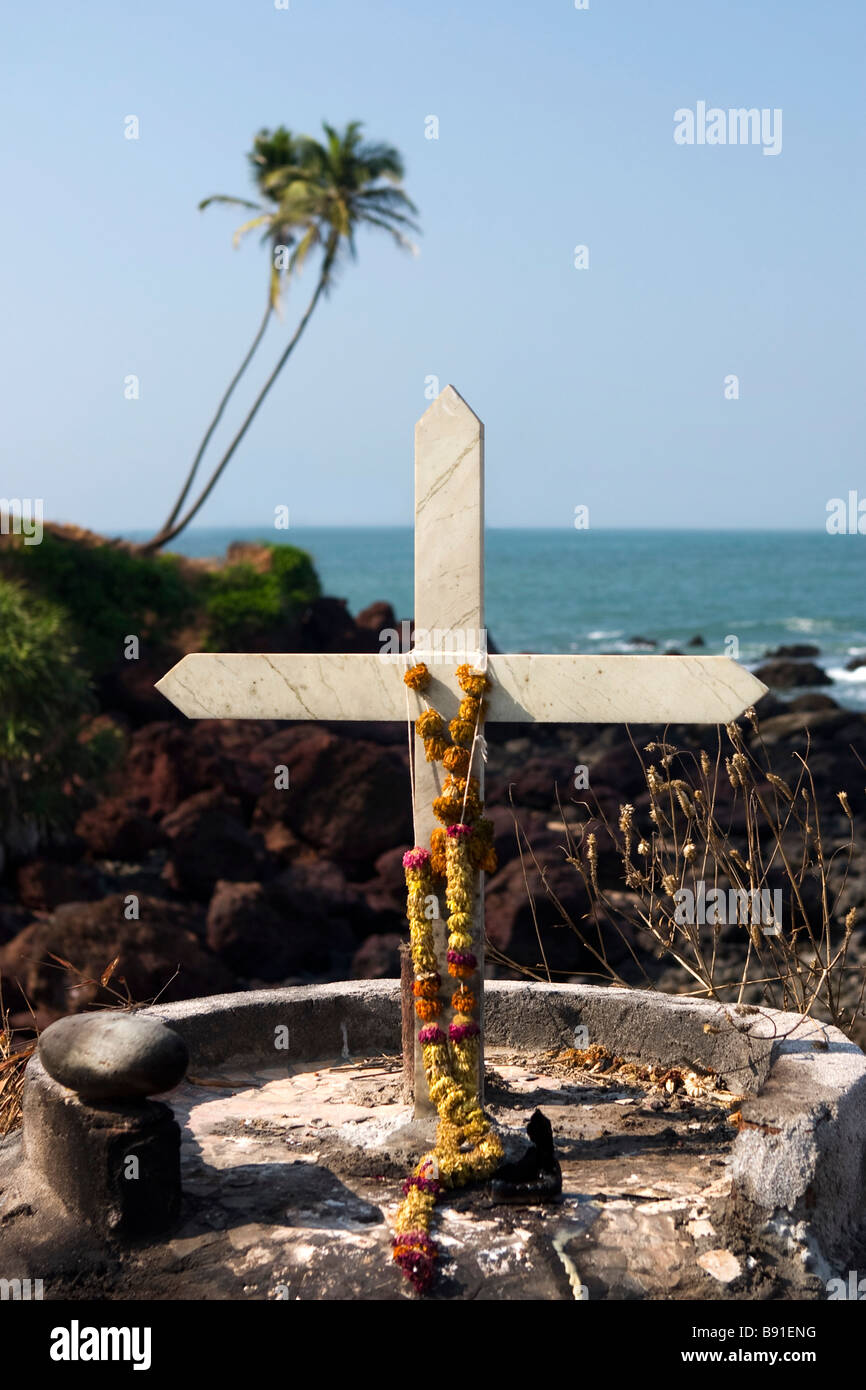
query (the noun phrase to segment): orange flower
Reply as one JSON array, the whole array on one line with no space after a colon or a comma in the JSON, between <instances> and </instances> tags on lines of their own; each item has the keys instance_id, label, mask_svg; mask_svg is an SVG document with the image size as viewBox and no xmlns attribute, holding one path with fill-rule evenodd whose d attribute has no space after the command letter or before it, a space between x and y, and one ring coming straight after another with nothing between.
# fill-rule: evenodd
<instances>
[{"instance_id":1,"label":"orange flower","mask_svg":"<svg viewBox=\"0 0 866 1390\"><path fill-rule=\"evenodd\" d=\"M486 675L474 673L469 663L464 663L457 667L455 674L459 685L466 694L479 699L490 687L490 680Z\"/></svg>"},{"instance_id":2,"label":"orange flower","mask_svg":"<svg viewBox=\"0 0 866 1390\"><path fill-rule=\"evenodd\" d=\"M456 1011L463 1014L473 1014L477 1007L477 997L470 991L462 989L454 992L451 998L451 1007Z\"/></svg>"},{"instance_id":3,"label":"orange flower","mask_svg":"<svg viewBox=\"0 0 866 1390\"><path fill-rule=\"evenodd\" d=\"M474 727L482 715L482 703L478 700L470 697L466 697L461 701L458 709L458 719L471 723Z\"/></svg>"},{"instance_id":4,"label":"orange flower","mask_svg":"<svg viewBox=\"0 0 866 1390\"><path fill-rule=\"evenodd\" d=\"M412 667L404 673L404 682L412 689L418 691L422 691L429 685L431 678L428 667L422 662Z\"/></svg>"},{"instance_id":5,"label":"orange flower","mask_svg":"<svg viewBox=\"0 0 866 1390\"><path fill-rule=\"evenodd\" d=\"M418 716L415 727L419 737L426 739L441 734L444 727L444 722L441 715L434 709L427 709Z\"/></svg>"},{"instance_id":6,"label":"orange flower","mask_svg":"<svg viewBox=\"0 0 866 1390\"><path fill-rule=\"evenodd\" d=\"M466 793L467 778L450 774L443 785L443 793L453 793L461 797ZM479 780L475 777L468 777L469 789L469 798L477 799L480 793Z\"/></svg>"},{"instance_id":7,"label":"orange flower","mask_svg":"<svg viewBox=\"0 0 866 1390\"><path fill-rule=\"evenodd\" d=\"M432 804L433 812L437 819L445 825L449 825L460 821L462 812L462 799L455 796L443 796L436 797Z\"/></svg>"},{"instance_id":8,"label":"orange flower","mask_svg":"<svg viewBox=\"0 0 866 1390\"><path fill-rule=\"evenodd\" d=\"M432 1022L437 1018L441 1011L441 1004L439 1000L435 999L431 999L421 998L416 1000L415 1009L417 1016L424 1022Z\"/></svg>"},{"instance_id":9,"label":"orange flower","mask_svg":"<svg viewBox=\"0 0 866 1390\"><path fill-rule=\"evenodd\" d=\"M441 761L443 758L448 746L444 739L440 737L432 737L425 740L425 756L427 762L434 762Z\"/></svg>"},{"instance_id":10,"label":"orange flower","mask_svg":"<svg viewBox=\"0 0 866 1390\"><path fill-rule=\"evenodd\" d=\"M413 983L413 992L417 998L434 999L437 997L439 986L438 982L434 979L428 980L418 980Z\"/></svg>"},{"instance_id":11,"label":"orange flower","mask_svg":"<svg viewBox=\"0 0 866 1390\"><path fill-rule=\"evenodd\" d=\"M449 772L463 777L468 773L470 764L470 755L467 749L456 746L451 746L447 750L442 760L445 767Z\"/></svg>"},{"instance_id":12,"label":"orange flower","mask_svg":"<svg viewBox=\"0 0 866 1390\"><path fill-rule=\"evenodd\" d=\"M454 963L453 962L448 964L448 971L453 977L461 979L469 979L475 972L475 967L467 965Z\"/></svg>"},{"instance_id":13,"label":"orange flower","mask_svg":"<svg viewBox=\"0 0 866 1390\"><path fill-rule=\"evenodd\" d=\"M433 876L438 877L445 877L447 868L446 861L446 845L447 839L445 829L437 826L431 833L431 850L430 869Z\"/></svg>"},{"instance_id":14,"label":"orange flower","mask_svg":"<svg viewBox=\"0 0 866 1390\"><path fill-rule=\"evenodd\" d=\"M460 719L453 719L449 725L449 731L453 742L468 749L472 743L475 731L475 727L474 722L470 722Z\"/></svg>"}]
</instances>

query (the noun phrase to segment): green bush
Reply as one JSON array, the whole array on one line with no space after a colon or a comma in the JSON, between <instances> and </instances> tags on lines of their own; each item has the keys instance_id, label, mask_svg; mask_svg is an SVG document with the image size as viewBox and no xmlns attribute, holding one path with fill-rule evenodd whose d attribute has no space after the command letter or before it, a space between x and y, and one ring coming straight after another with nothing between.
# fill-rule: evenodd
<instances>
[{"instance_id":1,"label":"green bush","mask_svg":"<svg viewBox=\"0 0 866 1390\"><path fill-rule=\"evenodd\" d=\"M65 826L76 816L76 792L81 780L104 773L119 749L119 735L109 728L87 737L87 719L96 709L88 677L78 663L66 612L36 596L17 583L0 578L0 832L8 832L33 822L40 828Z\"/></svg>"},{"instance_id":2,"label":"green bush","mask_svg":"<svg viewBox=\"0 0 866 1390\"><path fill-rule=\"evenodd\" d=\"M270 565L264 572L244 560L206 575L204 605L207 622L206 647L213 651L243 650L259 633L276 626L295 624L306 606L320 594L320 585L311 558L306 552L288 545L269 545Z\"/></svg>"},{"instance_id":3,"label":"green bush","mask_svg":"<svg viewBox=\"0 0 866 1390\"><path fill-rule=\"evenodd\" d=\"M177 556L143 555L109 543L94 545L46 531L40 545L28 546L6 542L0 550L0 572L25 582L29 590L67 610L82 664L97 676L111 669L122 654L124 637L135 633L142 642L166 640L194 611L196 588L182 571Z\"/></svg>"}]
</instances>

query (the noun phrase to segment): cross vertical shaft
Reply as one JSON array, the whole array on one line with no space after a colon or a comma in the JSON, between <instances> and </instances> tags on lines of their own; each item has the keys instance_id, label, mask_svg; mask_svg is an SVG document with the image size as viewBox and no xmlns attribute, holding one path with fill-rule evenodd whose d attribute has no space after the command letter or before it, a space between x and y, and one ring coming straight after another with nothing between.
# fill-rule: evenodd
<instances>
[{"instance_id":1,"label":"cross vertical shaft","mask_svg":"<svg viewBox=\"0 0 866 1390\"><path fill-rule=\"evenodd\" d=\"M454 388L447 385L415 427L415 649L435 673L436 652L459 651L471 663L487 645L484 637L483 560L484 428ZM441 793L442 764L426 763L423 742L416 736L414 742L415 772L413 810L415 844L429 847L431 832L438 824L432 812L432 800ZM443 891L438 898L439 917L433 921L434 939L442 984L440 993L443 1009L440 1024L446 1031L452 1012L449 1001L455 981L447 973L446 905ZM480 873L473 915L477 941L474 951L478 959L477 1020L483 1030L484 921L483 916L483 877ZM416 1117L433 1114L415 1027L414 1103ZM483 794L483 763L476 750L472 768ZM413 719L423 705L413 693L409 696ZM483 1077L483 1050L480 1063L479 1088Z\"/></svg>"}]
</instances>

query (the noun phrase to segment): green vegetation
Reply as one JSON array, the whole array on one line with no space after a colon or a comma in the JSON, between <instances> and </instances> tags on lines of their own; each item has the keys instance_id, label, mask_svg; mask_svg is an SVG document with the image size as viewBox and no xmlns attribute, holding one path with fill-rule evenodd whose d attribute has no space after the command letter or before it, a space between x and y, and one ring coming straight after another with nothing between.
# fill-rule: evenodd
<instances>
[{"instance_id":1,"label":"green vegetation","mask_svg":"<svg viewBox=\"0 0 866 1390\"><path fill-rule=\"evenodd\" d=\"M24 583L27 592L64 615L63 647L77 647L79 664L96 680L118 667L127 635L136 635L143 647L167 647L184 628L194 650L242 650L254 644L257 635L281 626L295 626L307 605L322 592L310 555L294 546L275 544L260 547L265 563L240 560L215 570L196 570L174 555L151 555L106 542L97 544L47 530L39 547L16 544L13 537L0 548L0 577Z\"/></svg>"},{"instance_id":2,"label":"green vegetation","mask_svg":"<svg viewBox=\"0 0 866 1390\"><path fill-rule=\"evenodd\" d=\"M204 613L206 617L206 647L214 651L244 650L255 638L256 634L283 624L292 625L297 622L306 606L320 594L320 586L312 561L307 553L291 546L272 545L266 548L270 551L270 565L264 572L248 562L238 562L204 576Z\"/></svg>"},{"instance_id":3,"label":"green vegetation","mask_svg":"<svg viewBox=\"0 0 866 1390\"><path fill-rule=\"evenodd\" d=\"M110 543L93 545L46 530L40 546L5 544L0 551L0 573L24 581L29 591L66 610L63 646L71 639L78 648L82 664L96 678L116 664L126 634L136 634L142 643L163 641L170 637L195 610L195 592L174 556L148 556Z\"/></svg>"},{"instance_id":4,"label":"green vegetation","mask_svg":"<svg viewBox=\"0 0 866 1390\"><path fill-rule=\"evenodd\" d=\"M97 777L109 767L118 749L118 735L111 729L88 731L87 722L96 709L88 677L78 662L76 650L70 645L68 616L62 609L29 592L20 584L0 578L0 841L29 824L62 826L75 817L75 790L83 778Z\"/></svg>"}]
</instances>

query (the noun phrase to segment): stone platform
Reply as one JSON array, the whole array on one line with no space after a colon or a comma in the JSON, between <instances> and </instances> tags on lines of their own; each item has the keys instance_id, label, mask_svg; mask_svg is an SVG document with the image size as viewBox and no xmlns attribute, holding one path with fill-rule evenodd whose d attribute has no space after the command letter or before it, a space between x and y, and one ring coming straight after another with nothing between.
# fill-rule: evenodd
<instances>
[{"instance_id":1,"label":"stone platform","mask_svg":"<svg viewBox=\"0 0 866 1390\"><path fill-rule=\"evenodd\" d=\"M866 1125L866 1057L838 1033L788 1015L733 1010L637 992L587 987L495 984L488 986L486 1102L509 1150L520 1151L527 1119L537 1106L551 1121L564 1178L561 1201L520 1207L495 1203L485 1187L448 1194L438 1207L436 1234L443 1256L432 1297L444 1299L683 1299L822 1298L827 1278L845 1268L861 1222ZM397 983L359 983L224 996L146 1010L180 1034L191 1053L187 1078L164 1097L181 1129L182 1207L176 1225L155 1241L109 1240L70 1215L28 1163L20 1134L0 1144L0 1274L44 1278L47 1297L102 1298L396 1299L414 1296L389 1259L390 1221L399 1199L401 1180L423 1141L404 1096ZM587 1070L586 1046L667 1068L699 1068L743 1100L635 1079L603 1062ZM28 1086L51 1085L35 1059Z\"/></svg>"}]
</instances>

